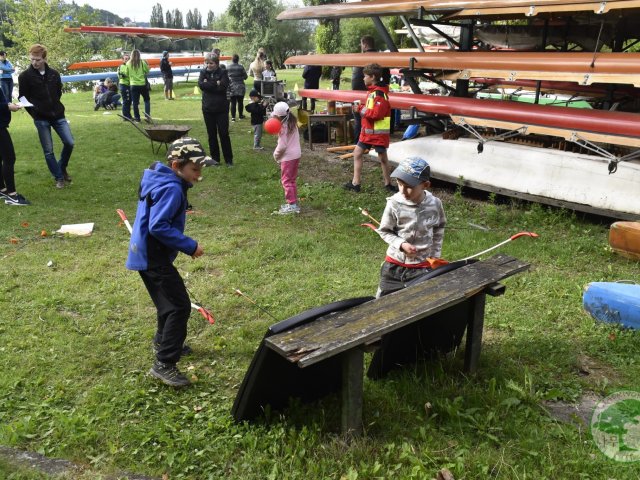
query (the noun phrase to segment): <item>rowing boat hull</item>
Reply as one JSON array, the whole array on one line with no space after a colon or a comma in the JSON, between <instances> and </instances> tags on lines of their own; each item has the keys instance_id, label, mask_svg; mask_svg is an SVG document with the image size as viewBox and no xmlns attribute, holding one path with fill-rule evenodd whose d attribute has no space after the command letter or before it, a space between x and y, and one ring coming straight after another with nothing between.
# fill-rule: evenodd
<instances>
[{"instance_id":1,"label":"rowing boat hull","mask_svg":"<svg viewBox=\"0 0 640 480\"><path fill-rule=\"evenodd\" d=\"M611 225L609 235L609 244L614 251L621 255L631 259L640 260L640 222L616 222Z\"/></svg>"},{"instance_id":2,"label":"rowing boat hull","mask_svg":"<svg viewBox=\"0 0 640 480\"><path fill-rule=\"evenodd\" d=\"M116 68L122 64L122 59L114 59L112 60L89 61L83 62L76 62L68 67L69 70L96 69L105 68ZM170 60L172 67L180 66L199 65L204 63L204 56L193 56L191 57L171 57ZM160 66L161 58L147 58L144 59L151 68L157 68ZM219 60L230 60L231 56L221 56Z\"/></svg>"},{"instance_id":3,"label":"rowing boat hull","mask_svg":"<svg viewBox=\"0 0 640 480\"><path fill-rule=\"evenodd\" d=\"M179 38L206 38L229 37L243 37L245 34L234 32L218 31L187 29L180 29L153 27L135 27L113 26L83 26L79 27L65 27L64 31L68 33L86 33L95 34L116 35L138 37L156 37Z\"/></svg>"},{"instance_id":4,"label":"rowing boat hull","mask_svg":"<svg viewBox=\"0 0 640 480\"><path fill-rule=\"evenodd\" d=\"M374 62L386 68L411 68L436 72L440 78L454 80L458 79L467 80L473 77L503 78L511 81L519 79L576 82L581 85L589 85L593 83L611 83L640 85L640 53L602 53L545 51L541 52L485 52L477 51L467 52L451 51L449 52L381 52L334 54L321 54L310 56L293 56L286 59L285 64L292 65L310 64L324 66L363 67Z\"/></svg>"},{"instance_id":5,"label":"rowing boat hull","mask_svg":"<svg viewBox=\"0 0 640 480\"><path fill-rule=\"evenodd\" d=\"M640 329L640 285L634 284L610 282L591 282L585 289L583 296L583 306L588 313L595 319L601 322L618 324L624 327L636 329Z\"/></svg>"},{"instance_id":6,"label":"rowing boat hull","mask_svg":"<svg viewBox=\"0 0 640 480\"><path fill-rule=\"evenodd\" d=\"M507 102L495 100L484 100L456 97L427 95L397 94L391 93L389 97L392 108L408 110L415 108L421 112L449 115L459 124L463 122L474 125L510 129L527 125L527 133L538 133L559 136L569 139L575 135L592 141L640 147L640 114L594 110L575 109L569 107L523 104L516 102ZM303 89L298 91L302 97L349 102L356 100L365 101L367 92L342 90L321 90Z\"/></svg>"},{"instance_id":7,"label":"rowing boat hull","mask_svg":"<svg viewBox=\"0 0 640 480\"><path fill-rule=\"evenodd\" d=\"M421 9L428 14L462 17L470 16L474 17L487 16L514 15L533 16L540 13L589 11L597 13L605 13L612 10L640 8L640 2L631 0L610 0L606 2L578 0L510 0L510 2L485 0L466 1L462 0L372 0L370 1L351 2L289 9L278 15L277 20L300 20L334 18L345 18L368 17L375 15L385 16L396 15L419 15Z\"/></svg>"},{"instance_id":8,"label":"rowing boat hull","mask_svg":"<svg viewBox=\"0 0 640 480\"><path fill-rule=\"evenodd\" d=\"M430 163L432 177L452 183L535 202L622 219L640 219L640 190L637 186L640 178L640 162L621 162L615 174L608 175L607 165L608 161L600 157L502 142L486 142L483 154L477 154L477 141L463 138L450 140L434 135L392 143L387 151L390 162L398 163L407 157L422 156Z\"/></svg>"},{"instance_id":9,"label":"rowing boat hull","mask_svg":"<svg viewBox=\"0 0 640 480\"><path fill-rule=\"evenodd\" d=\"M109 72L91 73L71 75L65 75L61 77L62 83L73 82L100 81L110 78L115 81L119 80L117 72ZM182 67L180 68L173 69L174 76L181 76L190 73L195 75L199 75L199 69L197 68ZM162 76L162 72L157 69L152 69L147 76L150 78L158 78Z\"/></svg>"}]
</instances>

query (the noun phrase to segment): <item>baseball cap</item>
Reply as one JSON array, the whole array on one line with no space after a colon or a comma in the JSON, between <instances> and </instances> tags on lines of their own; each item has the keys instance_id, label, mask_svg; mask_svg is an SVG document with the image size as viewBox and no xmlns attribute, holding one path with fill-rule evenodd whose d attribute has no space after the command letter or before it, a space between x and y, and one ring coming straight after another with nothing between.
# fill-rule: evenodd
<instances>
[{"instance_id":1,"label":"baseball cap","mask_svg":"<svg viewBox=\"0 0 640 480\"><path fill-rule=\"evenodd\" d=\"M392 178L396 178L402 181L411 187L415 187L422 182L429 181L430 177L430 167L426 160L419 157L409 157L401 162L391 175Z\"/></svg>"},{"instance_id":2,"label":"baseball cap","mask_svg":"<svg viewBox=\"0 0 640 480\"><path fill-rule=\"evenodd\" d=\"M286 116L289 112L289 105L285 102L279 102L274 105L272 116Z\"/></svg>"},{"instance_id":3,"label":"baseball cap","mask_svg":"<svg viewBox=\"0 0 640 480\"><path fill-rule=\"evenodd\" d=\"M211 157L207 156L204 149L199 141L190 137L183 137L174 141L169 147L167 154L167 160L177 160L190 161L198 165L206 165L205 161L210 161Z\"/></svg>"},{"instance_id":4,"label":"baseball cap","mask_svg":"<svg viewBox=\"0 0 640 480\"><path fill-rule=\"evenodd\" d=\"M255 89L252 89L249 94L249 97L257 97L261 98L261 96L259 92Z\"/></svg>"}]
</instances>

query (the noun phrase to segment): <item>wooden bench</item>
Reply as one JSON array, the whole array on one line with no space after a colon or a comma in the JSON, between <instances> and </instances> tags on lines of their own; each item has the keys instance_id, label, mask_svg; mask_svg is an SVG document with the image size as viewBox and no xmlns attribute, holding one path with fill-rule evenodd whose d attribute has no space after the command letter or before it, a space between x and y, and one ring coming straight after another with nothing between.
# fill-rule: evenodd
<instances>
[{"instance_id":1,"label":"wooden bench","mask_svg":"<svg viewBox=\"0 0 640 480\"><path fill-rule=\"evenodd\" d=\"M481 348L486 294L501 295L505 289L498 281L527 269L529 264L507 255L496 255L490 259L465 266L411 287L332 315L321 317L311 323L263 339L264 345L301 369L312 368L326 362L339 360L342 371L341 387L342 393L342 431L360 435L362 431L362 415L364 372L364 352L369 349L379 347L372 360L368 375L376 379L397 364L417 360L433 347L442 350L457 348L466 327L466 342L464 366L466 371L473 372L477 369ZM434 335L439 340L434 343L429 341Z\"/></svg>"}]
</instances>

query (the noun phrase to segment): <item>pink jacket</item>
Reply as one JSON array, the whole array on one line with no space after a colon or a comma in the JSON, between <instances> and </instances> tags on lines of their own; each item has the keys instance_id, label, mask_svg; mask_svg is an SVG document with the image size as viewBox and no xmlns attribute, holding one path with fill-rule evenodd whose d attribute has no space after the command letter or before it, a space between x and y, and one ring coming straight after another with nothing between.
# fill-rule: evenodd
<instances>
[{"instance_id":1,"label":"pink jacket","mask_svg":"<svg viewBox=\"0 0 640 480\"><path fill-rule=\"evenodd\" d=\"M301 148L299 134L297 126L294 127L294 131L290 132L289 131L286 123L283 123L280 131L278 135L278 142L273 154L274 159L279 163L286 161L296 160L301 158Z\"/></svg>"}]
</instances>

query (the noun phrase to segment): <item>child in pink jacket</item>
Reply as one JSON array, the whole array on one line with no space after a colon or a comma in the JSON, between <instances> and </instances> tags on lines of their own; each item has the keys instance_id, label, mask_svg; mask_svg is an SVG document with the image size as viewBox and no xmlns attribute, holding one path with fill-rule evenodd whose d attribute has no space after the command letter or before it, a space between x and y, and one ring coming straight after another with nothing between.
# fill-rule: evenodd
<instances>
[{"instance_id":1,"label":"child in pink jacket","mask_svg":"<svg viewBox=\"0 0 640 480\"><path fill-rule=\"evenodd\" d=\"M284 190L286 203L280 207L279 211L274 212L282 215L301 212L298 205L297 190L296 182L301 154L301 148L297 123L297 119L293 113L291 113L289 107L286 102L278 102L274 107L272 116L278 118L282 125L278 137L278 142L273 154L275 161L280 165L281 173L281 182Z\"/></svg>"}]
</instances>

